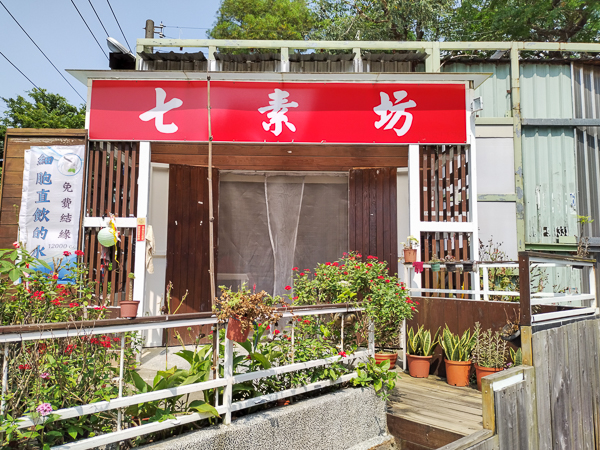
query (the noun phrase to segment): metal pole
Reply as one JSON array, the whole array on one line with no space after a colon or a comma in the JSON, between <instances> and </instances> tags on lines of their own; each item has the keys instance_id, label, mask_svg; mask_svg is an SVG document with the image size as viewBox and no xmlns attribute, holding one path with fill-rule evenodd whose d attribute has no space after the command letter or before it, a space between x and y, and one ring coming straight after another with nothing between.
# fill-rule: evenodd
<instances>
[{"instance_id":1,"label":"metal pole","mask_svg":"<svg viewBox=\"0 0 600 450\"><path fill-rule=\"evenodd\" d=\"M489 269L487 266L483 265L482 266L483 286L484 294L483 292L483 297L485 301L489 301L490 300L489 293L490 289L489 284Z\"/></svg>"},{"instance_id":2,"label":"metal pole","mask_svg":"<svg viewBox=\"0 0 600 450\"><path fill-rule=\"evenodd\" d=\"M0 408L0 415L4 415L5 407L6 400L5 399L7 390L8 380L8 366L9 344L5 342L4 349L3 359L2 388L2 392Z\"/></svg>"},{"instance_id":3,"label":"metal pole","mask_svg":"<svg viewBox=\"0 0 600 450\"><path fill-rule=\"evenodd\" d=\"M231 424L231 411L233 387L233 341L228 339L226 335L225 340L224 371L224 377L227 381L224 391L223 399L223 403L226 408L226 416L224 422L225 426Z\"/></svg>"},{"instance_id":4,"label":"metal pole","mask_svg":"<svg viewBox=\"0 0 600 450\"><path fill-rule=\"evenodd\" d=\"M375 328L374 323L371 319L369 319L368 338L368 348L369 356L374 357L375 353L375 343L374 332Z\"/></svg>"},{"instance_id":5,"label":"metal pole","mask_svg":"<svg viewBox=\"0 0 600 450\"><path fill-rule=\"evenodd\" d=\"M123 394L124 365L125 341L125 333L121 333L120 340L121 345L120 354L120 364L119 383L118 398L122 398ZM117 424L117 431L122 431L122 409L120 408L118 409Z\"/></svg>"}]
</instances>

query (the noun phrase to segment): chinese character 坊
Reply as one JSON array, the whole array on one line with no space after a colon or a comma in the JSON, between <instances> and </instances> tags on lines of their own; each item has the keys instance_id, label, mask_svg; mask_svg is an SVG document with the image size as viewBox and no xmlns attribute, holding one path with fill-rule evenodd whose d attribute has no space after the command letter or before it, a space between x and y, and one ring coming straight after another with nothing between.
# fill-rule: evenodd
<instances>
[{"instance_id":1,"label":"chinese character \u574a","mask_svg":"<svg viewBox=\"0 0 600 450\"><path fill-rule=\"evenodd\" d=\"M373 108L374 112L380 116L380 120L376 121L373 125L378 129L385 125L384 130L388 130L393 128L397 135L402 136L408 132L412 124L413 115L405 109L412 108L416 106L415 102L411 100L404 102L401 101L407 97L407 92L402 90L394 92L395 101L392 103L388 94L380 91L381 104ZM405 118L404 122L400 128L394 128L394 127L403 116Z\"/></svg>"}]
</instances>

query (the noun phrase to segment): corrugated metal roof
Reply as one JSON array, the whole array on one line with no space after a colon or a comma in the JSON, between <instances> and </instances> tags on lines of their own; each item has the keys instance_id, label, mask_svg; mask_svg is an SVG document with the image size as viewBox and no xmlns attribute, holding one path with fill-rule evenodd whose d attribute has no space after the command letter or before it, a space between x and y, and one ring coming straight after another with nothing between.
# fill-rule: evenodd
<instances>
[{"instance_id":1,"label":"corrugated metal roof","mask_svg":"<svg viewBox=\"0 0 600 450\"><path fill-rule=\"evenodd\" d=\"M572 118L572 95L570 65L551 65L541 63L524 65L520 66L521 78L521 117L531 119L542 119L546 118L563 119Z\"/></svg>"},{"instance_id":2,"label":"corrugated metal roof","mask_svg":"<svg viewBox=\"0 0 600 450\"><path fill-rule=\"evenodd\" d=\"M524 194L526 238L526 243L557 243L560 235L569 236L577 235L577 177L574 135L573 128L543 127L525 127L523 131L522 147L523 159Z\"/></svg>"},{"instance_id":3,"label":"corrugated metal roof","mask_svg":"<svg viewBox=\"0 0 600 450\"><path fill-rule=\"evenodd\" d=\"M511 117L510 78L510 65L507 63L495 63L489 62L473 64L468 64L448 62L440 68L445 72L465 72L492 73L494 74L475 90L475 96L481 96L483 100L483 110L477 113L479 117Z\"/></svg>"}]
</instances>

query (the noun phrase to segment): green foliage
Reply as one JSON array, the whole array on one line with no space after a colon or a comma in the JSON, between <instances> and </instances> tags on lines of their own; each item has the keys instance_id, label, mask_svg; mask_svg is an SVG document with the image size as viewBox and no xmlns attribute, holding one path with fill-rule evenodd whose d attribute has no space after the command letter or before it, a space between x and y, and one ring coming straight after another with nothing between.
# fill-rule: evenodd
<instances>
[{"instance_id":1,"label":"green foliage","mask_svg":"<svg viewBox=\"0 0 600 450\"><path fill-rule=\"evenodd\" d=\"M287 39L302 40L307 38L315 25L315 15L305 0L223 0L217 14L217 20L212 29L207 32L208 37L216 39Z\"/></svg>"},{"instance_id":2,"label":"green foliage","mask_svg":"<svg viewBox=\"0 0 600 450\"><path fill-rule=\"evenodd\" d=\"M72 105L62 96L50 93L43 89L36 88L26 92L33 101L27 99L19 95L16 99L1 97L7 106L0 121L0 155L3 154L4 137L7 128L84 128L85 122L85 105L81 105L79 108Z\"/></svg>"},{"instance_id":3,"label":"green foliage","mask_svg":"<svg viewBox=\"0 0 600 450\"><path fill-rule=\"evenodd\" d=\"M513 348L509 348L510 356L510 357L512 361L512 366L519 366L523 364L522 359L522 350L523 349L519 348L515 351Z\"/></svg>"},{"instance_id":4,"label":"green foliage","mask_svg":"<svg viewBox=\"0 0 600 450\"><path fill-rule=\"evenodd\" d=\"M418 303L410 298L404 283L398 282L396 274L390 274L386 263L369 254L363 261L361 253L344 254L338 261L319 264L312 275L309 269L301 271L294 267L294 304L307 305L327 303L342 303L362 298L361 307L365 308L365 314L357 316L355 329L365 341L368 333L368 319L373 320L375 327L375 341L381 346L399 344L399 330L403 319L412 317Z\"/></svg>"},{"instance_id":5,"label":"green foliage","mask_svg":"<svg viewBox=\"0 0 600 450\"><path fill-rule=\"evenodd\" d=\"M360 386L364 387L368 386L372 386L379 397L386 401L388 400L390 391L394 389L396 381L399 376L397 373L390 370L390 361L387 360L378 365L373 358L369 358L367 362L363 362L359 363L356 370L358 376L352 380L353 386Z\"/></svg>"},{"instance_id":6,"label":"green foliage","mask_svg":"<svg viewBox=\"0 0 600 450\"><path fill-rule=\"evenodd\" d=\"M477 339L477 334L471 334L471 330L465 330L462 336L452 333L447 325L443 331L440 343L448 360L455 361L469 361Z\"/></svg>"},{"instance_id":7,"label":"green foliage","mask_svg":"<svg viewBox=\"0 0 600 450\"><path fill-rule=\"evenodd\" d=\"M447 40L466 41L472 40L477 41L524 41L598 42L600 26L600 5L597 1L581 0L566 0L562 1L548 0L525 1L513 0L462 0L453 13L443 25L443 34Z\"/></svg>"},{"instance_id":8,"label":"green foliage","mask_svg":"<svg viewBox=\"0 0 600 450\"><path fill-rule=\"evenodd\" d=\"M79 333L67 338L26 341L8 346L8 368L6 404L6 414L0 418L0 430L3 448L43 448L89 437L113 430L117 411L107 412L62 420L55 414L43 415L38 408L46 407L45 413L64 408L116 398L119 390L117 381L119 353L111 350L120 347L121 339L114 336ZM24 249L0 250L0 271L8 276L0 277L0 325L9 325L66 322L83 319L102 320L107 309L103 305L94 305L93 286L89 281L86 267L80 263L65 265L70 271L67 284L58 284L58 273L63 267L63 260L59 259L49 273L34 270L48 265L33 258ZM135 334L125 334L125 383L131 382L135 365L134 348L140 344ZM17 420L26 414L38 423L31 429L17 429ZM23 282L12 282L21 278Z\"/></svg>"},{"instance_id":9,"label":"green foliage","mask_svg":"<svg viewBox=\"0 0 600 450\"><path fill-rule=\"evenodd\" d=\"M501 335L498 331L494 332L490 329L482 332L479 321L475 325L474 336L476 336L476 342L472 352L472 359L474 363L481 367L492 368L502 368L505 366L506 358L506 341L501 338Z\"/></svg>"},{"instance_id":10,"label":"green foliage","mask_svg":"<svg viewBox=\"0 0 600 450\"><path fill-rule=\"evenodd\" d=\"M415 333L412 327L408 330L408 353L417 356L431 356L433 353L439 342L438 340L440 329L439 327L432 339L430 330L425 330L422 324Z\"/></svg>"}]
</instances>

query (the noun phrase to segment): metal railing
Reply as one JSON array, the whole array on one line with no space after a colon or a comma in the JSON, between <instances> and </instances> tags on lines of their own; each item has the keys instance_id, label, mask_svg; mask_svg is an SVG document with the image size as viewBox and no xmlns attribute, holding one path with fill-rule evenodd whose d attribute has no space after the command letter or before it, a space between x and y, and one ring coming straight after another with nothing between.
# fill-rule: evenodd
<instances>
[{"instance_id":1,"label":"metal railing","mask_svg":"<svg viewBox=\"0 0 600 450\"><path fill-rule=\"evenodd\" d=\"M4 413L7 390L9 345L26 341L79 337L115 333L120 335L119 387L117 399L74 406L53 411L61 420L114 410L118 410L116 431L109 433L52 447L55 449L88 449L187 424L211 417L211 413L193 413L166 420L123 429L121 410L129 406L224 387L223 395L220 399L217 391L215 408L220 415L224 415L224 424L231 424L231 413L264 403L289 397L349 381L356 376L355 372L344 375L336 380L324 380L294 388L260 396L233 403L233 385L237 384L306 369L314 368L338 362L352 363L361 358L375 355L374 324L369 324L367 348L344 357L338 355L316 360L299 362L257 371L234 374L234 342L226 338L224 342L224 358L218 362L223 368L223 377L219 377L219 370L214 371L216 377L207 381L123 397L125 333L153 329L163 329L204 325L218 326L216 317L210 313L196 313L142 318L131 321L120 319L110 319L96 322L88 321L66 323L0 327L0 344L4 344L2 387L2 415ZM345 314L363 310L346 304L315 307L281 308L282 319L304 316L341 315L341 334L340 351L344 352L344 320ZM27 428L44 422L44 417L34 420L27 416L19 418L18 428ZM292 353L295 345L294 320L290 320ZM220 347L218 330L216 348Z\"/></svg>"},{"instance_id":2,"label":"metal railing","mask_svg":"<svg viewBox=\"0 0 600 450\"><path fill-rule=\"evenodd\" d=\"M519 262L510 261L496 262L475 262L472 281L473 289L446 289L424 288L417 286L410 286L409 291L415 295L426 293L435 294L439 297L448 297L452 295L456 298L484 301L490 301L492 297L513 297L515 302L519 302L521 311L521 325L528 326L532 323L598 313L596 286L595 260L569 256L564 256L535 252L519 252ZM563 269L580 272L581 283L577 286L563 286L557 291L558 286L552 286L552 291L536 291L532 286L532 272L547 269ZM519 290L502 290L490 289L490 270L504 268L516 271L509 275L519 280L515 282ZM404 265L404 279L408 282L412 281L414 270L411 266ZM542 307L555 306L557 311L541 312ZM462 268L462 264L458 262L452 264L452 268ZM430 269L432 264L424 263L422 268ZM445 268L445 264L441 263L439 268Z\"/></svg>"}]
</instances>

